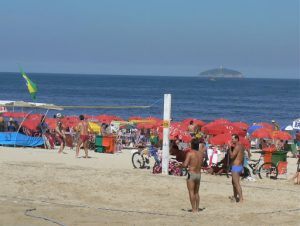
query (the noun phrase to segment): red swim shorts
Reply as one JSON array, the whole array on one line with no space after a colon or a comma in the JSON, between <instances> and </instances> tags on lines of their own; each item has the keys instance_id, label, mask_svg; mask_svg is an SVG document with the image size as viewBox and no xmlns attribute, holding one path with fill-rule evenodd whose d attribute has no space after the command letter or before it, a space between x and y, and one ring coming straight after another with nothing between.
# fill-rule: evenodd
<instances>
[{"instance_id":1,"label":"red swim shorts","mask_svg":"<svg viewBox=\"0 0 300 226\"><path fill-rule=\"evenodd\" d=\"M83 142L87 141L89 138L89 136L87 135L80 135L80 138L82 141Z\"/></svg>"}]
</instances>

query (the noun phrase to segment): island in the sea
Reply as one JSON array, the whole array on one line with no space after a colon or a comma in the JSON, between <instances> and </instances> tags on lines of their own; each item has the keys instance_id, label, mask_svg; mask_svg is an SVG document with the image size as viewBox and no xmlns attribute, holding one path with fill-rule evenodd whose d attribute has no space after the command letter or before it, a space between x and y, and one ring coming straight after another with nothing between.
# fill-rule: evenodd
<instances>
[{"instance_id":1,"label":"island in the sea","mask_svg":"<svg viewBox=\"0 0 300 226\"><path fill-rule=\"evenodd\" d=\"M224 68L222 66L219 68L217 68L205 71L200 73L201 78L202 77L217 78L244 78L244 75L240 72L235 70Z\"/></svg>"}]
</instances>

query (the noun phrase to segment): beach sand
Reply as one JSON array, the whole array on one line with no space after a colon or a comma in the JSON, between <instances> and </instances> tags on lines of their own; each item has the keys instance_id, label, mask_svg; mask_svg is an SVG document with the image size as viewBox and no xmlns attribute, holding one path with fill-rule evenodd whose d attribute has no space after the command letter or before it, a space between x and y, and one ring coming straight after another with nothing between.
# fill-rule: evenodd
<instances>
[{"instance_id":1,"label":"beach sand","mask_svg":"<svg viewBox=\"0 0 300 226\"><path fill-rule=\"evenodd\" d=\"M66 154L57 154L57 150L45 150L41 149L0 147L0 205L0 225L55 225L53 222L25 215L25 213L39 217L49 218L64 225L199 225L299 225L300 219L300 186L295 185L284 176L277 180L263 179L255 182L241 181L245 200L243 204L232 203L228 198L232 193L231 178L203 174L200 190L200 207L206 209L194 215L186 210L191 208L184 177L153 175L149 169L133 169L131 161L131 150L125 150L121 153L113 154L101 154L90 151L91 159L80 158L76 160L74 150L66 149ZM289 158L288 177L296 171L296 159ZM25 212L29 209L36 209L32 211Z\"/></svg>"}]
</instances>

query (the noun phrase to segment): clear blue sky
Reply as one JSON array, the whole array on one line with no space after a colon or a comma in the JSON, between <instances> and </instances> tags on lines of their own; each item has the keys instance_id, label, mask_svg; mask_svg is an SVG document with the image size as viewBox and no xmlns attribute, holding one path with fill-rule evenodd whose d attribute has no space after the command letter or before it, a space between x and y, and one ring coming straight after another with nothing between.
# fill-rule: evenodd
<instances>
[{"instance_id":1,"label":"clear blue sky","mask_svg":"<svg viewBox=\"0 0 300 226\"><path fill-rule=\"evenodd\" d=\"M35 0L1 0L0 9L0 71L18 71L17 64L21 64L26 72L46 72L112 74L157 75L195 76L202 71L221 66L241 71L248 77L299 78L299 0L187 0L82 0L53 0L49 1Z\"/></svg>"}]
</instances>

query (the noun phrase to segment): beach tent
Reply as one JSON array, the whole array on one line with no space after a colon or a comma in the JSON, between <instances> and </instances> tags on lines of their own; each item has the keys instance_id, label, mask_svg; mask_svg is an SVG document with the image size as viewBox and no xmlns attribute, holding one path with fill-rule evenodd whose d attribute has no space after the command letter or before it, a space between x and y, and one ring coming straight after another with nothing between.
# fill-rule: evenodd
<instances>
[{"instance_id":1,"label":"beach tent","mask_svg":"<svg viewBox=\"0 0 300 226\"><path fill-rule=\"evenodd\" d=\"M18 101L0 100L0 106L9 107L13 107L30 108L37 108L53 110L63 110L63 107L58 106L53 104L41 103L30 102Z\"/></svg>"},{"instance_id":2,"label":"beach tent","mask_svg":"<svg viewBox=\"0 0 300 226\"><path fill-rule=\"evenodd\" d=\"M30 147L40 146L44 145L44 142L42 137L34 137L26 136L26 135L15 132L0 132L0 145L6 145Z\"/></svg>"}]
</instances>

